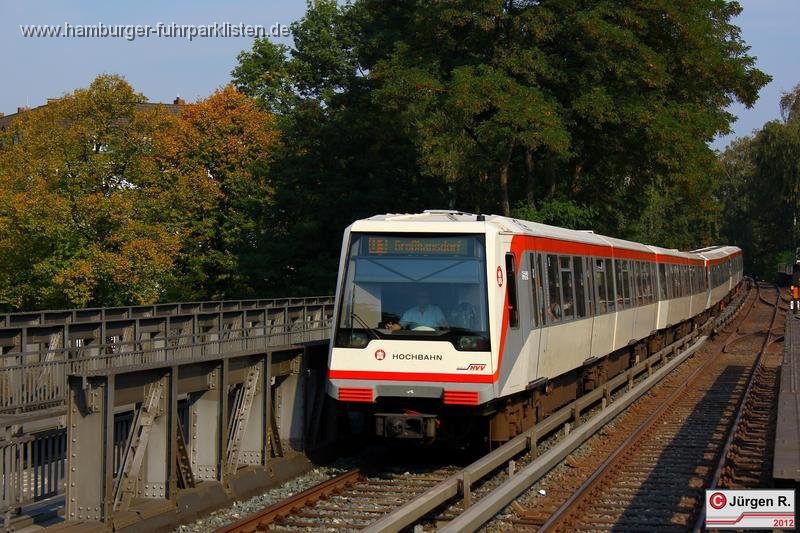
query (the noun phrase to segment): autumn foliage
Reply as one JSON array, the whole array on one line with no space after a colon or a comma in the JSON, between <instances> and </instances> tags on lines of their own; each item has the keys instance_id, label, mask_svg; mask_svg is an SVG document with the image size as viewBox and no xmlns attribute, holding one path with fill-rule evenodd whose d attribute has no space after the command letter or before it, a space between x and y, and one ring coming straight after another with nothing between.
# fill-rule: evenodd
<instances>
[{"instance_id":1,"label":"autumn foliage","mask_svg":"<svg viewBox=\"0 0 800 533\"><path fill-rule=\"evenodd\" d=\"M261 175L277 137L273 118L230 87L223 88L201 102L185 106L177 117L164 106L149 106L120 76L101 75L86 89L80 89L42 107L21 113L0 136L0 308L21 309L154 303L166 298L215 297L223 279L228 290L239 274L236 250L247 246L245 230L230 227L242 205L241 194L252 194L245 203L269 203L271 187Z\"/></svg>"}]
</instances>

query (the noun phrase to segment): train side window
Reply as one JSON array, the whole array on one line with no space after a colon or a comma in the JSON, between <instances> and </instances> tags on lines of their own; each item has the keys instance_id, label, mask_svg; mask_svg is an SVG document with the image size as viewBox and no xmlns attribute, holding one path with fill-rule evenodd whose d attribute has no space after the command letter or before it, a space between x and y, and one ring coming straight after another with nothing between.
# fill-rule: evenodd
<instances>
[{"instance_id":1,"label":"train side window","mask_svg":"<svg viewBox=\"0 0 800 533\"><path fill-rule=\"evenodd\" d=\"M561 321L562 313L558 259L556 255L548 254L546 260L548 301L547 314L547 319L548 323L556 323Z\"/></svg>"},{"instance_id":2,"label":"train side window","mask_svg":"<svg viewBox=\"0 0 800 533\"><path fill-rule=\"evenodd\" d=\"M672 264L670 267L670 273L672 284L672 298L680 298L680 293L679 291L680 287L680 281L677 270L677 265Z\"/></svg>"},{"instance_id":3,"label":"train side window","mask_svg":"<svg viewBox=\"0 0 800 533\"><path fill-rule=\"evenodd\" d=\"M608 295L607 302L609 311L613 311L616 309L615 290L615 276L613 268L613 262L610 258L605 260L606 279L608 286Z\"/></svg>"},{"instance_id":4,"label":"train side window","mask_svg":"<svg viewBox=\"0 0 800 533\"><path fill-rule=\"evenodd\" d=\"M575 289L576 313L576 318L583 318L587 316L586 303L586 279L584 273L584 258L580 257L573 258L574 267Z\"/></svg>"},{"instance_id":5,"label":"train side window","mask_svg":"<svg viewBox=\"0 0 800 533\"><path fill-rule=\"evenodd\" d=\"M532 308L532 323L533 327L539 327L541 321L542 301L542 292L540 271L541 271L538 261L538 255L534 253L529 253L530 272L531 278Z\"/></svg>"},{"instance_id":6,"label":"train side window","mask_svg":"<svg viewBox=\"0 0 800 533\"><path fill-rule=\"evenodd\" d=\"M691 289L689 283L689 265L683 265L682 268L684 284L684 296L687 296L691 294Z\"/></svg>"},{"instance_id":7,"label":"train side window","mask_svg":"<svg viewBox=\"0 0 800 533\"><path fill-rule=\"evenodd\" d=\"M607 312L607 303L608 299L607 288L607 275L603 259L597 259L594 266L595 282L597 289L597 298L596 311L598 315L603 314Z\"/></svg>"},{"instance_id":8,"label":"train side window","mask_svg":"<svg viewBox=\"0 0 800 533\"><path fill-rule=\"evenodd\" d=\"M511 328L515 328L519 327L519 314L516 283L516 270L515 255L512 253L507 253L505 257L507 284L507 296L509 316L509 325Z\"/></svg>"},{"instance_id":9,"label":"train side window","mask_svg":"<svg viewBox=\"0 0 800 533\"><path fill-rule=\"evenodd\" d=\"M586 281L586 286L587 288L586 293L588 298L587 303L587 316L594 316L596 313L596 308L597 302L595 288L595 281L593 273L592 262L592 258L584 258L584 273Z\"/></svg>"},{"instance_id":10,"label":"train side window","mask_svg":"<svg viewBox=\"0 0 800 533\"><path fill-rule=\"evenodd\" d=\"M575 312L575 286L572 269L572 257L560 256L560 270L562 290L562 319L567 320L574 318Z\"/></svg>"},{"instance_id":11,"label":"train side window","mask_svg":"<svg viewBox=\"0 0 800 533\"><path fill-rule=\"evenodd\" d=\"M630 262L626 260L615 260L616 286L616 294L617 302L621 309L630 308L632 304L631 295L631 289Z\"/></svg>"},{"instance_id":12,"label":"train side window","mask_svg":"<svg viewBox=\"0 0 800 533\"><path fill-rule=\"evenodd\" d=\"M642 299L642 305L648 304L650 299L648 286L649 272L649 264L641 260L640 265L640 272L642 292L643 292Z\"/></svg>"},{"instance_id":13,"label":"train side window","mask_svg":"<svg viewBox=\"0 0 800 533\"><path fill-rule=\"evenodd\" d=\"M628 308L632 306L632 289L631 291L632 282L630 273L631 267L630 268L631 261L622 261L623 271L623 294L625 302L625 307Z\"/></svg>"},{"instance_id":14,"label":"train side window","mask_svg":"<svg viewBox=\"0 0 800 533\"><path fill-rule=\"evenodd\" d=\"M635 299L636 305L641 306L645 304L646 291L644 284L644 266L642 262L638 261L631 262L634 269L634 277Z\"/></svg>"},{"instance_id":15,"label":"train side window","mask_svg":"<svg viewBox=\"0 0 800 533\"><path fill-rule=\"evenodd\" d=\"M656 303L658 300L658 294L657 292L658 288L657 283L658 283L657 276L657 264L654 262L649 263L650 271L650 281L651 299L651 303Z\"/></svg>"},{"instance_id":16,"label":"train side window","mask_svg":"<svg viewBox=\"0 0 800 533\"><path fill-rule=\"evenodd\" d=\"M703 272L702 267L696 266L694 268L694 277L696 285L695 284L694 291L697 295L704 291L703 290Z\"/></svg>"},{"instance_id":17,"label":"train side window","mask_svg":"<svg viewBox=\"0 0 800 533\"><path fill-rule=\"evenodd\" d=\"M665 300L668 298L667 291L667 284L666 265L662 263L658 264L659 278L659 294L661 300Z\"/></svg>"}]
</instances>

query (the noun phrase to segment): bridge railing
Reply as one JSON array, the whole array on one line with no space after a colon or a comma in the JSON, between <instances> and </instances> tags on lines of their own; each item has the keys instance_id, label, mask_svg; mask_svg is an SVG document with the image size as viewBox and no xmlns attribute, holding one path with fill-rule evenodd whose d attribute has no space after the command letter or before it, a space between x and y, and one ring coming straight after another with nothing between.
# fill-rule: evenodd
<instances>
[{"instance_id":1,"label":"bridge railing","mask_svg":"<svg viewBox=\"0 0 800 533\"><path fill-rule=\"evenodd\" d=\"M28 312L0 313L0 328L72 324L142 318L146 318L224 312L287 308L297 308L318 305L328 306L333 304L333 296L315 296L313 297L240 300L225 300L169 303L135 306L34 311Z\"/></svg>"},{"instance_id":2,"label":"bridge railing","mask_svg":"<svg viewBox=\"0 0 800 533\"><path fill-rule=\"evenodd\" d=\"M0 329L0 339L6 338L5 354L0 355L0 414L16 413L60 405L66 401L68 375L102 373L115 369L136 368L215 359L232 356L260 353L276 348L329 339L334 306L330 297L312 299L261 301L276 307L254 307L249 304L218 302L164 306L150 306L176 310L172 315L142 316L142 308L119 308L119 314L104 310L99 314L77 316L74 311L63 320L86 319L82 322L54 322L56 312L45 312L29 318L27 326L14 314L13 326ZM24 346L38 349L20 350Z\"/></svg>"},{"instance_id":3,"label":"bridge railing","mask_svg":"<svg viewBox=\"0 0 800 533\"><path fill-rule=\"evenodd\" d=\"M61 427L42 430L23 435L0 438L0 464L2 468L0 475L0 523L8 529L10 515L16 513L20 507L55 496L63 492L66 469L66 457L67 441L66 428Z\"/></svg>"}]
</instances>

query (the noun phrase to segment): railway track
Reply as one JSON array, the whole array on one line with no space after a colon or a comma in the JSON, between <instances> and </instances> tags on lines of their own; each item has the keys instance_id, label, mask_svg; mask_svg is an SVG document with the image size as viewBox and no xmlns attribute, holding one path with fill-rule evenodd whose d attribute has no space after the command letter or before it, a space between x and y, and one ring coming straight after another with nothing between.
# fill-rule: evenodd
<instances>
[{"instance_id":1,"label":"railway track","mask_svg":"<svg viewBox=\"0 0 800 533\"><path fill-rule=\"evenodd\" d=\"M778 315L780 296L776 288L761 287L741 326L730 335L719 351L692 370L682 383L674 388L658 410L647 416L640 415L627 418L623 431L638 422L635 428L565 501L541 524L541 514L526 521L525 512L516 524L541 531L630 530L684 530L701 524L705 489L716 484L721 475L741 475L743 468L730 468L722 465L752 465L755 455L747 445L755 446L767 441L769 433L770 400L765 398L759 376L770 379L763 369L764 358L771 341L777 338L775 325ZM750 426L761 428L759 436L744 436Z\"/></svg>"},{"instance_id":2,"label":"railway track","mask_svg":"<svg viewBox=\"0 0 800 533\"><path fill-rule=\"evenodd\" d=\"M413 472L388 469L381 472L368 474L358 469L353 470L319 484L239 521L217 530L218 533L248 533L256 531L334 531L362 529L386 514L434 486L454 473L457 467L428 468L422 467Z\"/></svg>"},{"instance_id":3,"label":"railway track","mask_svg":"<svg viewBox=\"0 0 800 533\"><path fill-rule=\"evenodd\" d=\"M217 531L222 532L280 531L398 531L416 524L427 530L438 529L457 531L476 528L488 520L521 492L543 476L598 431L616 432L608 423L663 379L668 385L678 381L670 372L693 354L706 338L696 331L606 384L605 390L599 389L562 409L529 431L463 469L450 466L423 472L386 472L370 476L356 470L329 481ZM723 324L709 322L703 329L708 332L715 326L721 327L733 318L735 309L730 309ZM520 518L513 528L531 525ZM488 510L478 510L489 500L493 500ZM580 463L570 456L576 468ZM506 487L513 481L518 487Z\"/></svg>"},{"instance_id":4,"label":"railway track","mask_svg":"<svg viewBox=\"0 0 800 533\"><path fill-rule=\"evenodd\" d=\"M783 339L785 320L779 319L773 330L754 376L753 384L742 410L742 419L733 435L729 452L720 466L720 474L717 486L726 489L739 489L771 486L772 478L772 463L777 417L777 406L779 390L780 368L783 361ZM786 308L781 309L786 312Z\"/></svg>"}]
</instances>

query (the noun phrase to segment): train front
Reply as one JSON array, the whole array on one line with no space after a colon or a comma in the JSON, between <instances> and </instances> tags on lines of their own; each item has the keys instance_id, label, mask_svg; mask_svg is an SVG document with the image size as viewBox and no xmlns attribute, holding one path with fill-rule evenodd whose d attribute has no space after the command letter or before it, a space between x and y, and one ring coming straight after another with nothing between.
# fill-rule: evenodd
<instances>
[{"instance_id":1,"label":"train front","mask_svg":"<svg viewBox=\"0 0 800 533\"><path fill-rule=\"evenodd\" d=\"M337 312L329 359L328 394L346 404L349 415L365 424L367 431L388 439L411 439L426 443L436 440L462 440L477 432L481 406L494 397L492 345L487 287L487 247L485 233L420 233L358 230L357 222L346 234L337 290ZM447 224L462 229L466 226L483 229L484 223ZM360 227L371 227L367 220Z\"/></svg>"}]
</instances>

